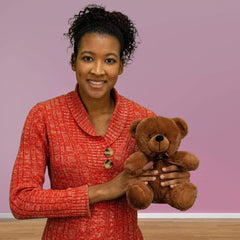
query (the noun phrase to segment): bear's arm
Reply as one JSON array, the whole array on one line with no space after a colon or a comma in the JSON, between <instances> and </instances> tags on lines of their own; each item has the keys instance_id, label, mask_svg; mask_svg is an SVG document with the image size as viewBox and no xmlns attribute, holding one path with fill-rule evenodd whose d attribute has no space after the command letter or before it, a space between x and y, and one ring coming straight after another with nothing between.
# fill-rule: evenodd
<instances>
[{"instance_id":1,"label":"bear's arm","mask_svg":"<svg viewBox=\"0 0 240 240\"><path fill-rule=\"evenodd\" d=\"M148 158L141 152L136 152L132 154L131 154L127 160L125 162L124 167L127 172L132 175L136 175L134 176L140 175L143 171L143 167L147 164L148 160Z\"/></svg>"},{"instance_id":2,"label":"bear's arm","mask_svg":"<svg viewBox=\"0 0 240 240\"><path fill-rule=\"evenodd\" d=\"M170 162L175 164L181 167L181 169L187 171L191 171L197 169L199 164L199 160L196 155L193 154L189 152L185 151L178 151L178 152L174 154L174 156L170 161Z\"/></svg>"}]
</instances>

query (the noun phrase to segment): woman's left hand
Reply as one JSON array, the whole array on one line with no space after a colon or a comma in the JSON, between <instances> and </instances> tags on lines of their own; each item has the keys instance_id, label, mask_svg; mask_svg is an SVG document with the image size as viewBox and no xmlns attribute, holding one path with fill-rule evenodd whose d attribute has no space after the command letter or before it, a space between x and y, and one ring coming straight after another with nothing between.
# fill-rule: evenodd
<instances>
[{"instance_id":1,"label":"woman's left hand","mask_svg":"<svg viewBox=\"0 0 240 240\"><path fill-rule=\"evenodd\" d=\"M175 165L171 165L169 166L164 168L161 170L165 173L160 174L161 186L164 187L169 186L172 188L173 188L179 184L190 181L190 173L186 171L182 171Z\"/></svg>"}]
</instances>

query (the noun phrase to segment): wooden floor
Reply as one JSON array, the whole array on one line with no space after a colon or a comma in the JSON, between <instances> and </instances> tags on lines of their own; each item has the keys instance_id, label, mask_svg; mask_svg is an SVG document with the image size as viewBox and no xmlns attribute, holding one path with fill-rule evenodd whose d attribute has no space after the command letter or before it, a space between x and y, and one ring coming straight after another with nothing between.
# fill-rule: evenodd
<instances>
[{"instance_id":1,"label":"wooden floor","mask_svg":"<svg viewBox=\"0 0 240 240\"><path fill-rule=\"evenodd\" d=\"M240 219L139 219L139 224L144 236L144 240L214 240L240 240ZM45 221L44 219L36 220L24 220L0 219L0 240L40 240L42 232L44 227Z\"/></svg>"}]
</instances>

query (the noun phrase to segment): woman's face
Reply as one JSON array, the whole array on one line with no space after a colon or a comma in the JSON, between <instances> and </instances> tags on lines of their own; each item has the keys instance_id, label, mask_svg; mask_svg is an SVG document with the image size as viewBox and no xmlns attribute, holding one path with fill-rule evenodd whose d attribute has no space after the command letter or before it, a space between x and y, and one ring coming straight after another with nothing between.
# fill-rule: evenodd
<instances>
[{"instance_id":1,"label":"woman's face","mask_svg":"<svg viewBox=\"0 0 240 240\"><path fill-rule=\"evenodd\" d=\"M86 33L81 39L80 41L77 58L75 58L72 65L72 69L76 72L76 77L79 87L79 93L81 98L88 99L109 99L110 94L111 90L115 85L119 75L123 72L123 62L120 58L120 44L117 38L111 35L106 34L94 33Z\"/></svg>"}]
</instances>

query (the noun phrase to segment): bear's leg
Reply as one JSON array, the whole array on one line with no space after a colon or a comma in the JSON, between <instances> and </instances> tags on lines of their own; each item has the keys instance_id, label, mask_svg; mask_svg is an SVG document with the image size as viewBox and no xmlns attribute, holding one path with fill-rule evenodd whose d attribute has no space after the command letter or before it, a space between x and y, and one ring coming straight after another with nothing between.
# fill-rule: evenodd
<instances>
[{"instance_id":1,"label":"bear's leg","mask_svg":"<svg viewBox=\"0 0 240 240\"><path fill-rule=\"evenodd\" d=\"M152 203L153 199L153 192L149 185L148 185L141 181L137 180L135 181L133 181L130 183L126 192L126 197L128 202L131 207L137 210L146 208Z\"/></svg>"},{"instance_id":2,"label":"bear's leg","mask_svg":"<svg viewBox=\"0 0 240 240\"><path fill-rule=\"evenodd\" d=\"M184 211L190 208L194 204L197 194L197 190L196 186L191 183L184 183L182 184L181 184L168 191L165 197L166 202L173 207L178 209L182 211Z\"/></svg>"}]
</instances>

